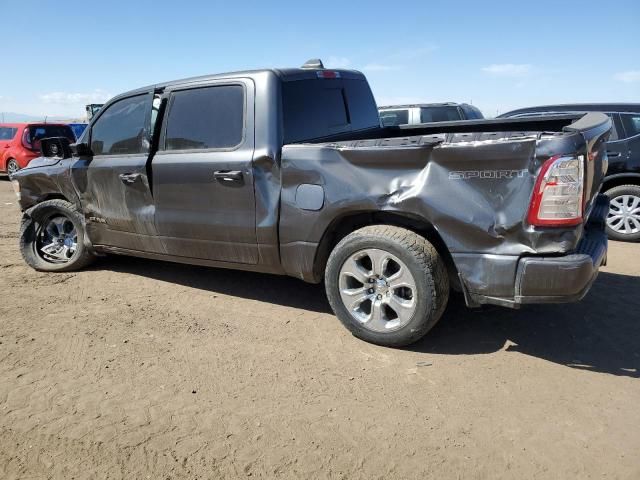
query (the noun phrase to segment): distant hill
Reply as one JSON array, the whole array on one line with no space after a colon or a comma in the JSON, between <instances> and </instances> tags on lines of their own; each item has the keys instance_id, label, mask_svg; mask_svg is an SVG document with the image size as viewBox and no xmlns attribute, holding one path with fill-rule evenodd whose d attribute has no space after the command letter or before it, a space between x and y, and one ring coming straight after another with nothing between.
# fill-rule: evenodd
<instances>
[{"instance_id":1,"label":"distant hill","mask_svg":"<svg viewBox=\"0 0 640 480\"><path fill-rule=\"evenodd\" d=\"M80 119L72 119L59 116L37 116L18 113L10 112L0 112L0 122L9 123L37 122L45 121L52 122L61 121L66 122L77 121Z\"/></svg>"}]
</instances>

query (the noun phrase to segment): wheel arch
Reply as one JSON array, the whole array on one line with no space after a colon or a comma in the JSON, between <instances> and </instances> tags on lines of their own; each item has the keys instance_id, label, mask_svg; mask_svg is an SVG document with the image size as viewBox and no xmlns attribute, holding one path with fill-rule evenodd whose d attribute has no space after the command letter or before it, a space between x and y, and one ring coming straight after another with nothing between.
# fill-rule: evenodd
<instances>
[{"instance_id":1,"label":"wheel arch","mask_svg":"<svg viewBox=\"0 0 640 480\"><path fill-rule=\"evenodd\" d=\"M604 178L601 190L604 193L613 188L624 185L636 185L640 186L640 173L624 173L620 174L615 174Z\"/></svg>"},{"instance_id":2,"label":"wheel arch","mask_svg":"<svg viewBox=\"0 0 640 480\"><path fill-rule=\"evenodd\" d=\"M454 288L459 289L460 283L457 269L447 246L433 224L422 217L402 212L384 211L361 211L340 216L333 220L325 230L316 250L313 268L313 276L317 279L322 279L330 253L343 238L354 231L366 226L378 224L383 225L390 225L405 228L424 237L434 246L446 265L450 283Z\"/></svg>"}]
</instances>

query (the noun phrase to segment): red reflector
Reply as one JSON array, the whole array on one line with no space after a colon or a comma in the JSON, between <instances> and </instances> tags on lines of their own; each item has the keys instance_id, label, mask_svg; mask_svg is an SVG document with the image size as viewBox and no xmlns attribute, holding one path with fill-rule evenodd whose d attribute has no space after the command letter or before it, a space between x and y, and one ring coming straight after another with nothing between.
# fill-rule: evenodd
<instances>
[{"instance_id":1,"label":"red reflector","mask_svg":"<svg viewBox=\"0 0 640 480\"><path fill-rule=\"evenodd\" d=\"M317 71L317 77L320 78L329 79L340 78L340 73L335 71L321 70L323 71Z\"/></svg>"}]
</instances>

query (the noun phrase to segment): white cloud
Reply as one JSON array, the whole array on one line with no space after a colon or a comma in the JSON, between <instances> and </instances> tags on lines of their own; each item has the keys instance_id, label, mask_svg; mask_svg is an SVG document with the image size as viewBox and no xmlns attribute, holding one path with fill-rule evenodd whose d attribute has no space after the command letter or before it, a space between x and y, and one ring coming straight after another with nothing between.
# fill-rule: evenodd
<instances>
[{"instance_id":1,"label":"white cloud","mask_svg":"<svg viewBox=\"0 0 640 480\"><path fill-rule=\"evenodd\" d=\"M617 80L627 83L640 82L640 71L636 70L637 71L629 71L616 73L613 77Z\"/></svg>"},{"instance_id":2,"label":"white cloud","mask_svg":"<svg viewBox=\"0 0 640 480\"><path fill-rule=\"evenodd\" d=\"M365 71L374 72L389 71L396 70L400 69L400 67L396 65L390 65L375 63L370 63L365 65L362 69Z\"/></svg>"},{"instance_id":3,"label":"white cloud","mask_svg":"<svg viewBox=\"0 0 640 480\"><path fill-rule=\"evenodd\" d=\"M347 68L351 66L351 62L348 58L344 57L330 56L327 61L325 65L329 68Z\"/></svg>"},{"instance_id":4,"label":"white cloud","mask_svg":"<svg viewBox=\"0 0 640 480\"><path fill-rule=\"evenodd\" d=\"M39 95L39 99L44 103L50 104L69 105L76 105L94 103L102 103L112 97L111 94L99 89L97 89L92 92L84 93L54 92Z\"/></svg>"},{"instance_id":5,"label":"white cloud","mask_svg":"<svg viewBox=\"0 0 640 480\"><path fill-rule=\"evenodd\" d=\"M497 76L510 77L522 77L528 75L532 69L532 65L528 64L514 64L508 63L506 64L493 64L482 68L482 71L489 74Z\"/></svg>"}]
</instances>

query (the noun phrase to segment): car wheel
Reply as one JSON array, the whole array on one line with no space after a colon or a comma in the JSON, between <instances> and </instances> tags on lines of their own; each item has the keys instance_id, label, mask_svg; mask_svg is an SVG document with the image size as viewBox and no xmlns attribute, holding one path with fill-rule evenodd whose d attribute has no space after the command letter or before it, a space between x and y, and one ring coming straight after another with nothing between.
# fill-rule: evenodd
<instances>
[{"instance_id":1,"label":"car wheel","mask_svg":"<svg viewBox=\"0 0 640 480\"><path fill-rule=\"evenodd\" d=\"M605 193L610 199L610 208L606 223L608 236L612 239L624 241L636 241L640 240L640 186L634 185L622 185L609 190Z\"/></svg>"},{"instance_id":2,"label":"car wheel","mask_svg":"<svg viewBox=\"0 0 640 480\"><path fill-rule=\"evenodd\" d=\"M449 294L449 281L445 265L434 246L424 238L413 232L399 227L384 225L376 225L362 228L346 236L334 249L329 257L325 274L325 285L328 299L334 312L341 322L357 337L375 344L394 347L407 345L422 338L439 320L447 303Z\"/></svg>"},{"instance_id":3,"label":"car wheel","mask_svg":"<svg viewBox=\"0 0 640 480\"><path fill-rule=\"evenodd\" d=\"M17 172L20 168L19 165L15 159L9 159L6 165L6 170L8 175L10 176Z\"/></svg>"},{"instance_id":4,"label":"car wheel","mask_svg":"<svg viewBox=\"0 0 640 480\"><path fill-rule=\"evenodd\" d=\"M77 270L91 263L95 258L85 244L85 233L83 220L73 204L66 201L57 199L42 202L26 212L22 224L20 234L20 249L23 257L28 265L39 271L58 272Z\"/></svg>"}]
</instances>

